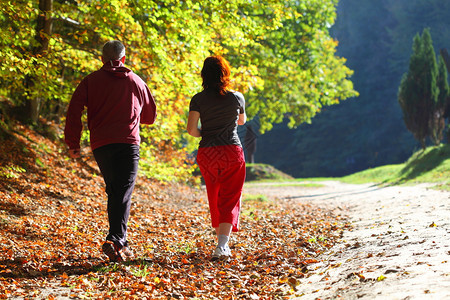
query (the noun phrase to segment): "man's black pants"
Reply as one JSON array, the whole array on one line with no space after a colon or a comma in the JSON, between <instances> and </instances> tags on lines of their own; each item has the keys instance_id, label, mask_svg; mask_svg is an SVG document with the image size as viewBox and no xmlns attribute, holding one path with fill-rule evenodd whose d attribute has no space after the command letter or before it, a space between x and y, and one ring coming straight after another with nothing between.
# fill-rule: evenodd
<instances>
[{"instance_id":1,"label":"man's black pants","mask_svg":"<svg viewBox=\"0 0 450 300\"><path fill-rule=\"evenodd\" d=\"M106 192L108 196L108 204L107 204L109 224L110 228L106 240L112 241L119 246L127 246L127 224L130 213L131 201L131 196L133 191L138 170L139 156L139 145L125 144L109 144L96 149L93 152L98 165L103 176L106 186Z\"/></svg>"}]
</instances>

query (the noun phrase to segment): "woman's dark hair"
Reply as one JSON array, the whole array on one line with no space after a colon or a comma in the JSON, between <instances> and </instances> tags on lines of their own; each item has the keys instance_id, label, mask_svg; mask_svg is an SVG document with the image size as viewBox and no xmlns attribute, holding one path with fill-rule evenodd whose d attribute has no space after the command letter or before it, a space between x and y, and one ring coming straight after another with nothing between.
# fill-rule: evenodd
<instances>
[{"instance_id":1,"label":"woman's dark hair","mask_svg":"<svg viewBox=\"0 0 450 300\"><path fill-rule=\"evenodd\" d=\"M210 56L205 59L203 67L201 71L201 76L203 80L202 85L204 89L212 88L218 91L221 95L225 95L230 85L230 68L229 64L223 57L219 56Z\"/></svg>"}]
</instances>

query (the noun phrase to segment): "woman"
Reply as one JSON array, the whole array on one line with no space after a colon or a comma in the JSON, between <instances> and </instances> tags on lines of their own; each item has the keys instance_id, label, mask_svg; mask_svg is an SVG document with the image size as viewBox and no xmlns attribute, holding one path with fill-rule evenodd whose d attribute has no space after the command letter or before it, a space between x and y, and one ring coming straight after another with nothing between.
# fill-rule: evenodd
<instances>
[{"instance_id":1,"label":"woman","mask_svg":"<svg viewBox=\"0 0 450 300\"><path fill-rule=\"evenodd\" d=\"M227 61L221 56L212 56L205 59L201 73L203 90L192 98L190 105L187 130L190 135L202 138L200 142L197 157L197 162L206 185L212 225L215 229L218 240L218 244L212 255L212 260L230 258L231 252L228 243L231 232L237 232L239 228L239 218L242 190L245 179L245 161L242 147L237 132L237 126L245 124L246 120L244 96L240 93L229 90L230 82L230 67ZM199 120L202 124L199 129Z\"/></svg>"}]
</instances>

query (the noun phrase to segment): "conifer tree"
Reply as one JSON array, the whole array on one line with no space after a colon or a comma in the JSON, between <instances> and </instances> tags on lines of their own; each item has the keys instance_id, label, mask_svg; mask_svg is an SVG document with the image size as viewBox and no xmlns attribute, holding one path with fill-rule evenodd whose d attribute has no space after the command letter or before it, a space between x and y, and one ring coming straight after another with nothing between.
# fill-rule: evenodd
<instances>
[{"instance_id":1,"label":"conifer tree","mask_svg":"<svg viewBox=\"0 0 450 300\"><path fill-rule=\"evenodd\" d=\"M434 109L438 101L439 91L437 84L438 71L435 54L429 29L423 29L422 37L418 34L414 37L413 44L413 52L410 58L409 69L407 73L403 76L400 86L398 96L398 100L403 112L403 118L407 129L413 133L415 139L419 141L424 150L426 147L426 138L432 136L432 117L434 113Z\"/></svg>"},{"instance_id":2,"label":"conifer tree","mask_svg":"<svg viewBox=\"0 0 450 300\"><path fill-rule=\"evenodd\" d=\"M449 105L449 87L447 77L447 71L443 57L439 56L438 68L437 85L439 92L436 103L434 104L432 117L431 120L431 138L435 145L439 145L443 137L443 133L445 128L446 111Z\"/></svg>"}]
</instances>

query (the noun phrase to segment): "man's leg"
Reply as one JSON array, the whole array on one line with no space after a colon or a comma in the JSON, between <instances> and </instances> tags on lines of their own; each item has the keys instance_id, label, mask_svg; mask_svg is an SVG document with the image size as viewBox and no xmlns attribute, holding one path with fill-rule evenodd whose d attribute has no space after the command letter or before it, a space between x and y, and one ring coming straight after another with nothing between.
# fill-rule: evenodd
<instances>
[{"instance_id":1,"label":"man's leg","mask_svg":"<svg viewBox=\"0 0 450 300\"><path fill-rule=\"evenodd\" d=\"M94 150L94 155L105 180L106 187L106 191L108 195L108 205L109 233L106 239L113 242L120 247L128 246L127 237L127 224L130 212L131 202L131 196L133 191L138 169L139 155L139 146L128 144L111 144Z\"/></svg>"}]
</instances>

